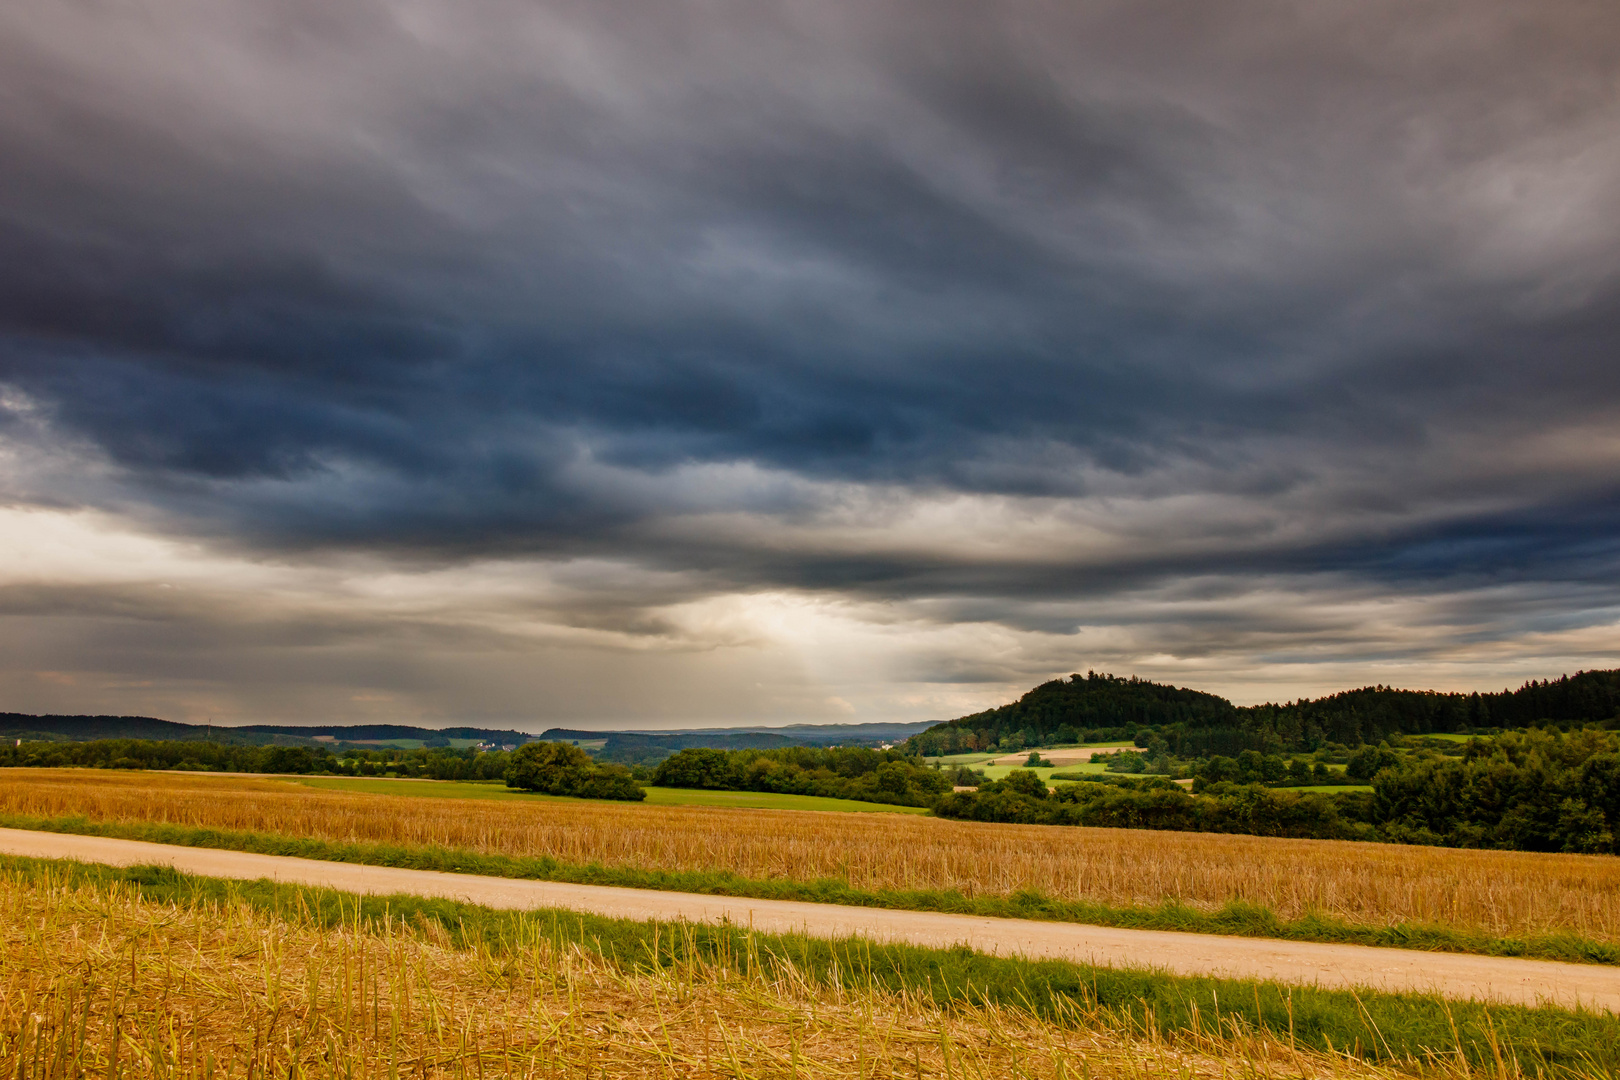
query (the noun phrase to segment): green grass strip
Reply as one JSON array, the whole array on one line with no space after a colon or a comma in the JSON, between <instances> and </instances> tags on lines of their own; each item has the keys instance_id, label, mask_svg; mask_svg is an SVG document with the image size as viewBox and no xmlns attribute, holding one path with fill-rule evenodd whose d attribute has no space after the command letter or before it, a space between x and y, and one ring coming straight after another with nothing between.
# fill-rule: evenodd
<instances>
[{"instance_id":1,"label":"green grass strip","mask_svg":"<svg viewBox=\"0 0 1620 1080\"><path fill-rule=\"evenodd\" d=\"M66 861L2 857L0 870L28 882L100 889L134 886L145 900L186 906L240 902L291 923L376 930L438 924L456 947L509 952L542 941L581 945L618 964L631 969L666 968L697 960L773 977L789 963L815 985L870 985L922 995L945 1007L960 1002L1017 1006L1053 1022L1097 1024L1122 1031L1170 1036L1261 1029L1310 1049L1350 1054L1369 1060L1412 1065L1463 1054L1473 1065L1493 1068L1497 1053L1528 1075L1614 1077L1620 1070L1620 1017L1594 1012L1443 1001L1435 995L1326 990L1251 980L1181 977L1052 961L1030 961L990 956L962 947L944 949L754 933L744 928L620 920L556 910L515 912L405 895L373 897L264 880L244 882L180 874L168 867L117 868Z\"/></svg>"},{"instance_id":2,"label":"green grass strip","mask_svg":"<svg viewBox=\"0 0 1620 1080\"><path fill-rule=\"evenodd\" d=\"M956 890L861 890L833 877L808 881L749 878L726 870L668 871L563 862L548 856L514 857L435 847L346 842L166 824L97 822L81 816L54 818L0 815L0 827L78 834L360 864L526 879L739 897L1074 923L1132 929L1162 930L1610 965L1620 965L1620 947L1571 934L1546 934L1520 938L1491 936L1482 932L1426 925L1365 926L1313 914L1286 921L1264 906L1234 901L1212 913L1180 904L1124 907L1055 898L1030 889L1005 896L968 897Z\"/></svg>"}]
</instances>

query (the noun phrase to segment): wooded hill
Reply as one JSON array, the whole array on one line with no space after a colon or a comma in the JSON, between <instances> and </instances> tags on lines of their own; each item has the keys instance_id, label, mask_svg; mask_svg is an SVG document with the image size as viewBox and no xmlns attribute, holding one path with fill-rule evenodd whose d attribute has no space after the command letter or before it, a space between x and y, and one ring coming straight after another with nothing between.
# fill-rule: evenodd
<instances>
[{"instance_id":1,"label":"wooded hill","mask_svg":"<svg viewBox=\"0 0 1620 1080\"><path fill-rule=\"evenodd\" d=\"M1144 746L1155 743L1182 757L1237 754L1246 749L1269 753L1315 749L1330 742L1351 746L1379 741L1395 734L1473 733L1534 726L1577 727L1591 723L1620 727L1620 669L1578 673L1494 693L1442 693L1375 686L1291 703L1240 707L1214 694L1094 672L1044 683L1010 704L940 724L908 740L907 749L924 755L1132 739Z\"/></svg>"}]
</instances>

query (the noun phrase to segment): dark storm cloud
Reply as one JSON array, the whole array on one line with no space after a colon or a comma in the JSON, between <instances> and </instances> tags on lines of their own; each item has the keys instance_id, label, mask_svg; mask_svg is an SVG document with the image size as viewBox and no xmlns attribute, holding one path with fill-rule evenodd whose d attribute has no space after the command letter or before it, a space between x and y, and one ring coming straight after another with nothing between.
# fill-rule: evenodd
<instances>
[{"instance_id":1,"label":"dark storm cloud","mask_svg":"<svg viewBox=\"0 0 1620 1080\"><path fill-rule=\"evenodd\" d=\"M1248 5L834 4L397 4L344 0L319 4L82 4L8 13L0 24L0 378L37 409L45 436L112 465L75 497L260 549L370 548L430 560L492 553L605 554L697 573L695 589L781 585L888 596L1090 594L1192 574L1339 571L1381 580L1601 578L1614 564L1610 449L1579 446L1620 408L1616 97L1620 25L1601 5ZM1098 558L957 550L951 540L880 550L715 531L671 538L665 519L706 512L761 515L791 530L839 509L852 485L883 488L894 515L915 498L1203 500L1174 529L1122 514L1116 533L1154 541ZM684 468L743 464L780 478L734 490L659 482ZM1564 432L1570 445L1549 457L1511 451Z\"/></svg>"}]
</instances>

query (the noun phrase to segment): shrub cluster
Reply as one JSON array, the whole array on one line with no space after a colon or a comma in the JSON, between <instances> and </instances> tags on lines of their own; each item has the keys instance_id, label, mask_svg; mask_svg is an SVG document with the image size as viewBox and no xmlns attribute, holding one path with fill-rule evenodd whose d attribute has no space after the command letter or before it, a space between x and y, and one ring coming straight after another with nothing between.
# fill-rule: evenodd
<instances>
[{"instance_id":1,"label":"shrub cluster","mask_svg":"<svg viewBox=\"0 0 1620 1080\"><path fill-rule=\"evenodd\" d=\"M1284 785L1321 785L1345 783L1363 783L1372 775L1355 772L1342 774L1330 769L1324 762L1295 757L1289 759L1273 754L1263 755L1256 751L1246 749L1234 758L1215 756L1197 766L1193 772L1195 792L1202 792L1208 785L1220 783ZM1385 748L1384 752L1394 757L1393 752Z\"/></svg>"},{"instance_id":2,"label":"shrub cluster","mask_svg":"<svg viewBox=\"0 0 1620 1080\"><path fill-rule=\"evenodd\" d=\"M618 765L597 763L587 753L569 742L530 742L513 752L504 778L508 787L553 795L627 801L645 800L645 792L633 780L628 769Z\"/></svg>"},{"instance_id":3,"label":"shrub cluster","mask_svg":"<svg viewBox=\"0 0 1620 1080\"><path fill-rule=\"evenodd\" d=\"M1543 851L1620 853L1620 739L1614 733L1589 729L1570 733L1534 729L1470 742L1462 758L1408 757L1378 771L1372 778L1373 789L1368 814L1386 838L1406 842Z\"/></svg>"},{"instance_id":4,"label":"shrub cluster","mask_svg":"<svg viewBox=\"0 0 1620 1080\"><path fill-rule=\"evenodd\" d=\"M810 795L901 805L925 806L952 789L953 775L927 767L897 752L855 748L822 748L794 747L771 750L724 750L693 748L680 751L660 764L654 772L652 782L657 786L757 791Z\"/></svg>"},{"instance_id":5,"label":"shrub cluster","mask_svg":"<svg viewBox=\"0 0 1620 1080\"><path fill-rule=\"evenodd\" d=\"M939 816L968 820L1249 834L1253 835L1347 839L1378 839L1370 826L1345 818L1332 797L1314 793L1296 793L1253 785L1225 785L1225 790L1198 797L1173 782L1162 778L1069 784L1049 793L1037 774L1015 769L1005 780L984 785L976 792L947 794L934 805Z\"/></svg>"}]
</instances>

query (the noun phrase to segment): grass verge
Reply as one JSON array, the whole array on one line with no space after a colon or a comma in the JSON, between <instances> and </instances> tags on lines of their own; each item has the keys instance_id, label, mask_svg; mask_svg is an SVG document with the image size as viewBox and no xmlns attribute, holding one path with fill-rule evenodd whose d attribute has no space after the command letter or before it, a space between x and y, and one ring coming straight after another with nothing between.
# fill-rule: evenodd
<instances>
[{"instance_id":1,"label":"grass verge","mask_svg":"<svg viewBox=\"0 0 1620 1080\"><path fill-rule=\"evenodd\" d=\"M777 978L783 970L814 984L860 986L907 993L938 1006L1012 1006L1054 1023L1078 1016L1157 1038L1202 1038L1248 1027L1307 1049L1422 1069L1461 1059L1500 1076L1514 1073L1613 1077L1620 1068L1620 1017L1559 1009L1448 1003L1434 996L1320 990L1247 980L1186 978L1057 962L1036 962L987 956L965 948L936 949L754 933L743 928L616 920L560 911L510 912L412 896L370 897L267 881L241 882L185 875L163 867L118 868L51 860L0 858L0 869L17 880L78 888L136 888L144 900L181 906L240 903L290 923L389 933L418 932L461 949L506 953L538 940L578 946L625 968L659 970L700 962Z\"/></svg>"},{"instance_id":2,"label":"grass verge","mask_svg":"<svg viewBox=\"0 0 1620 1080\"><path fill-rule=\"evenodd\" d=\"M1314 914L1286 921L1264 906L1234 901L1213 912L1178 904L1127 907L1055 898L1030 889L1003 896L969 897L956 890L862 890L834 878L810 880L749 878L726 870L685 871L568 863L547 856L519 857L434 847L336 841L166 824L99 822L83 817L47 818L0 814L0 827L87 835L369 865L678 892L1074 923L1132 929L1161 930L1612 965L1620 965L1620 947L1570 934L1504 937L1440 926L1364 926Z\"/></svg>"}]
</instances>

